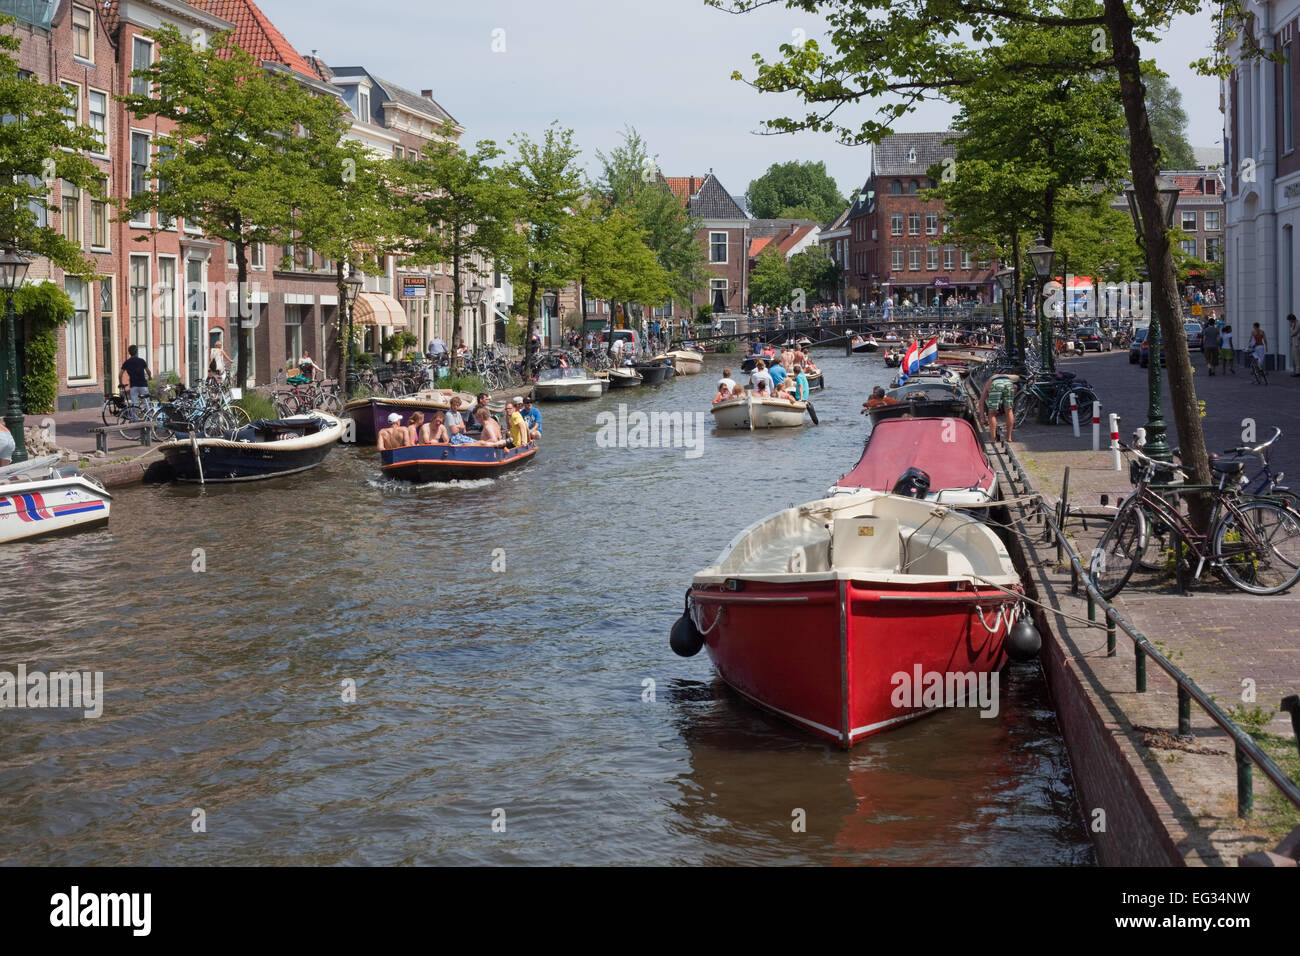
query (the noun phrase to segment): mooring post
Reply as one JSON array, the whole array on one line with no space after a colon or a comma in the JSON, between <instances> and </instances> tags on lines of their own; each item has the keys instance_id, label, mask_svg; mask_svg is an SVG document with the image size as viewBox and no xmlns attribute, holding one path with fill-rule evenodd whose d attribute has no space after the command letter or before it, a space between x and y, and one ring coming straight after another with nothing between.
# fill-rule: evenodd
<instances>
[{"instance_id":1,"label":"mooring post","mask_svg":"<svg viewBox=\"0 0 1300 956\"><path fill-rule=\"evenodd\" d=\"M1107 657L1112 657L1116 656L1117 647L1116 644L1116 624L1108 608L1107 613Z\"/></svg>"},{"instance_id":2,"label":"mooring post","mask_svg":"<svg viewBox=\"0 0 1300 956\"><path fill-rule=\"evenodd\" d=\"M1252 765L1245 751L1237 746L1236 751L1237 777L1238 817L1248 817L1253 811L1253 782Z\"/></svg>"},{"instance_id":3,"label":"mooring post","mask_svg":"<svg viewBox=\"0 0 1300 956\"><path fill-rule=\"evenodd\" d=\"M1178 687L1178 734L1185 737L1191 735L1191 697L1185 686L1180 683Z\"/></svg>"},{"instance_id":4,"label":"mooring post","mask_svg":"<svg viewBox=\"0 0 1300 956\"><path fill-rule=\"evenodd\" d=\"M1146 657L1145 652L1140 643L1135 643L1135 660L1136 692L1143 693L1147 691L1146 669Z\"/></svg>"}]
</instances>

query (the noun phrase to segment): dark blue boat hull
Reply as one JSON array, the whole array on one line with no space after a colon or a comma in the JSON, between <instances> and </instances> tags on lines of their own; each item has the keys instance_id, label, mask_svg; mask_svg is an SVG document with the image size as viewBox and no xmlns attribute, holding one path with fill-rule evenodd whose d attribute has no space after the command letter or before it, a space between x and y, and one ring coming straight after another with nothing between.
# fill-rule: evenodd
<instances>
[{"instance_id":1,"label":"dark blue boat hull","mask_svg":"<svg viewBox=\"0 0 1300 956\"><path fill-rule=\"evenodd\" d=\"M494 476L521 466L535 459L538 448L536 441L526 445L510 449L480 445L416 445L381 452L382 468L385 476L399 480L421 483L458 480L469 480Z\"/></svg>"}]
</instances>

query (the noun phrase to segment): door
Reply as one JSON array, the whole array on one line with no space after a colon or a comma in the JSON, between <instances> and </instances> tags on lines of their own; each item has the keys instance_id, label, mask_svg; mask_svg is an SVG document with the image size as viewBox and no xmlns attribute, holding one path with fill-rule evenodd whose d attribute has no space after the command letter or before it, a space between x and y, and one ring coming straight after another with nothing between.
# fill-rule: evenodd
<instances>
[{"instance_id":1,"label":"door","mask_svg":"<svg viewBox=\"0 0 1300 956\"><path fill-rule=\"evenodd\" d=\"M187 382L192 386L202 381L205 370L203 359L203 327L206 308L206 293L202 286L202 261L190 259L186 264L186 292L185 297L187 320Z\"/></svg>"}]
</instances>

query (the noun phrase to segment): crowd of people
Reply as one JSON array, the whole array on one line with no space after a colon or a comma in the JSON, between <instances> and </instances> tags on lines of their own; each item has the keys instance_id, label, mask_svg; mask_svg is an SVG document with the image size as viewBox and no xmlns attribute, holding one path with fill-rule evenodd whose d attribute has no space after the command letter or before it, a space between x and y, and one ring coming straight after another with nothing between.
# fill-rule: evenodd
<instances>
[{"instance_id":1,"label":"crowd of people","mask_svg":"<svg viewBox=\"0 0 1300 956\"><path fill-rule=\"evenodd\" d=\"M457 396L451 397L449 410L435 409L426 420L424 411L414 411L405 423L400 413L394 412L388 416L388 427L378 433L378 450L383 451L417 445L477 445L495 447L520 447L540 438L542 420L541 411L534 406L531 398L516 397L505 403L504 423L498 421L488 406L489 397L486 392L480 392L472 408L462 410L462 400Z\"/></svg>"},{"instance_id":2,"label":"crowd of people","mask_svg":"<svg viewBox=\"0 0 1300 956\"><path fill-rule=\"evenodd\" d=\"M807 402L810 391L810 379L821 374L803 349L787 347L779 351L770 345L759 351L747 388L734 380L730 369L724 369L712 404L748 396L794 402Z\"/></svg>"}]
</instances>

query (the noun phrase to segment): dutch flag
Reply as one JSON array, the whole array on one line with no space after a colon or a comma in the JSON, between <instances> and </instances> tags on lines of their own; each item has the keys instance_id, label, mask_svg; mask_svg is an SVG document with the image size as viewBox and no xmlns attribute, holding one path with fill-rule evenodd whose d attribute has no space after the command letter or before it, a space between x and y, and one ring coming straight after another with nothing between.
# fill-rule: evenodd
<instances>
[{"instance_id":1,"label":"dutch flag","mask_svg":"<svg viewBox=\"0 0 1300 956\"><path fill-rule=\"evenodd\" d=\"M916 362L916 368L923 367L936 361L938 354L938 336L935 336L919 351Z\"/></svg>"},{"instance_id":2,"label":"dutch flag","mask_svg":"<svg viewBox=\"0 0 1300 956\"><path fill-rule=\"evenodd\" d=\"M916 371L919 353L917 341L913 341L909 346L905 353L902 361L900 365L900 371L899 380L900 384L906 381L912 372Z\"/></svg>"}]
</instances>

